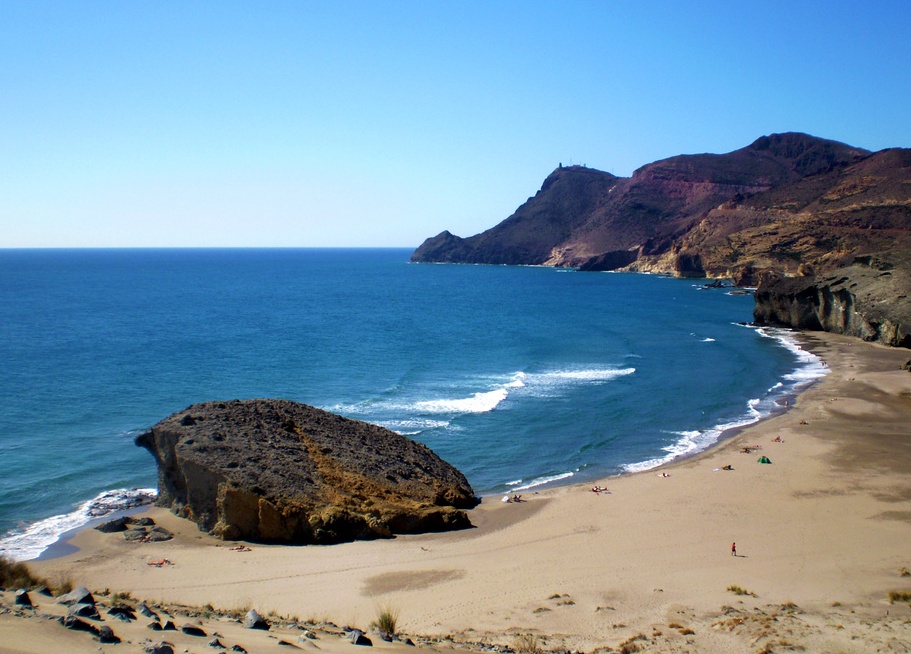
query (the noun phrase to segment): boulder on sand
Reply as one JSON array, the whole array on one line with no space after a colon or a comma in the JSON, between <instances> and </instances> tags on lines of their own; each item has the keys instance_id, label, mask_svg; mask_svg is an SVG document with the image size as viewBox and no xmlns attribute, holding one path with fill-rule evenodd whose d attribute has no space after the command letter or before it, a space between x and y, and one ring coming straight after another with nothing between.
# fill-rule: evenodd
<instances>
[{"instance_id":1,"label":"boulder on sand","mask_svg":"<svg viewBox=\"0 0 911 654\"><path fill-rule=\"evenodd\" d=\"M88 604L95 605L95 600L91 593L87 588L80 586L69 593L59 596L57 603L66 605L81 604Z\"/></svg>"},{"instance_id":2,"label":"boulder on sand","mask_svg":"<svg viewBox=\"0 0 911 654\"><path fill-rule=\"evenodd\" d=\"M271 625L255 610L251 609L246 613L243 623L243 627L246 629L269 630Z\"/></svg>"},{"instance_id":3,"label":"boulder on sand","mask_svg":"<svg viewBox=\"0 0 911 654\"><path fill-rule=\"evenodd\" d=\"M222 539L286 543L331 543L391 536L395 534L453 530L472 526L464 509L473 507L479 502L464 476L423 445L387 429L289 401L259 399L197 404L166 418L136 439L136 443L150 451L158 464L160 506L166 506Z\"/></svg>"}]
</instances>

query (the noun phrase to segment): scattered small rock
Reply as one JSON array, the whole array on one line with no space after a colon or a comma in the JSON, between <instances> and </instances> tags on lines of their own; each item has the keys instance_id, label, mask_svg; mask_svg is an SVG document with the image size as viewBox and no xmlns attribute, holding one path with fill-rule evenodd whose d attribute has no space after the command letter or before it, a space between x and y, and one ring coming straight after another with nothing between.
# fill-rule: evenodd
<instances>
[{"instance_id":1,"label":"scattered small rock","mask_svg":"<svg viewBox=\"0 0 911 654\"><path fill-rule=\"evenodd\" d=\"M137 609L143 616L153 618L158 620L159 616L153 611L144 603L140 603L137 607Z\"/></svg>"},{"instance_id":2,"label":"scattered small rock","mask_svg":"<svg viewBox=\"0 0 911 654\"><path fill-rule=\"evenodd\" d=\"M173 538L173 534L169 531L159 526L155 526L150 528L145 526L134 526L123 532L124 539L128 541L139 542L160 542L169 540Z\"/></svg>"},{"instance_id":3,"label":"scattered small rock","mask_svg":"<svg viewBox=\"0 0 911 654\"><path fill-rule=\"evenodd\" d=\"M270 630L270 624L257 612L253 609L251 609L244 618L243 627L247 629L251 629Z\"/></svg>"},{"instance_id":4,"label":"scattered small rock","mask_svg":"<svg viewBox=\"0 0 911 654\"><path fill-rule=\"evenodd\" d=\"M147 645L144 651L148 654L174 654L174 648L173 644L163 641L161 642Z\"/></svg>"},{"instance_id":5,"label":"scattered small rock","mask_svg":"<svg viewBox=\"0 0 911 654\"><path fill-rule=\"evenodd\" d=\"M357 629L352 629L346 633L346 638L351 641L353 645L368 646L372 646L372 641L361 631Z\"/></svg>"},{"instance_id":6,"label":"scattered small rock","mask_svg":"<svg viewBox=\"0 0 911 654\"><path fill-rule=\"evenodd\" d=\"M80 603L71 605L67 613L68 616L72 616L96 620L100 620L100 616L95 605L86 603Z\"/></svg>"},{"instance_id":7,"label":"scattered small rock","mask_svg":"<svg viewBox=\"0 0 911 654\"><path fill-rule=\"evenodd\" d=\"M196 625L188 623L189 624L185 624L181 627L181 631L185 634L193 636L202 637L207 636L206 632L200 627Z\"/></svg>"},{"instance_id":8,"label":"scattered small rock","mask_svg":"<svg viewBox=\"0 0 911 654\"><path fill-rule=\"evenodd\" d=\"M108 610L108 614L117 619L122 621L129 622L136 619L135 613L129 606L122 604L114 605Z\"/></svg>"},{"instance_id":9,"label":"scattered small rock","mask_svg":"<svg viewBox=\"0 0 911 654\"><path fill-rule=\"evenodd\" d=\"M147 625L148 628L154 631L161 631L163 628L161 624L161 623L156 620L152 622Z\"/></svg>"},{"instance_id":10,"label":"scattered small rock","mask_svg":"<svg viewBox=\"0 0 911 654\"><path fill-rule=\"evenodd\" d=\"M242 654L246 654L248 652L242 646L238 645L234 645L233 647L232 645L231 651L233 651L238 652Z\"/></svg>"},{"instance_id":11,"label":"scattered small rock","mask_svg":"<svg viewBox=\"0 0 911 654\"><path fill-rule=\"evenodd\" d=\"M81 604L89 604L94 605L95 601L90 591L84 587L79 587L68 593L58 598L58 603L66 605Z\"/></svg>"},{"instance_id":12,"label":"scattered small rock","mask_svg":"<svg viewBox=\"0 0 911 654\"><path fill-rule=\"evenodd\" d=\"M65 628L78 631L85 631L90 633L97 634L97 629L92 625L82 620L75 616L68 615L68 616L60 618L60 622Z\"/></svg>"},{"instance_id":13,"label":"scattered small rock","mask_svg":"<svg viewBox=\"0 0 911 654\"><path fill-rule=\"evenodd\" d=\"M212 639L206 644L210 647L215 648L223 648L225 647L220 641L218 637L216 637Z\"/></svg>"},{"instance_id":14,"label":"scattered small rock","mask_svg":"<svg viewBox=\"0 0 911 654\"><path fill-rule=\"evenodd\" d=\"M177 631L177 628L173 621L169 620L168 620L164 623L163 628L163 630Z\"/></svg>"},{"instance_id":15,"label":"scattered small rock","mask_svg":"<svg viewBox=\"0 0 911 654\"><path fill-rule=\"evenodd\" d=\"M113 533L126 531L130 523L128 517L122 517L104 522L96 526L95 529L103 533Z\"/></svg>"},{"instance_id":16,"label":"scattered small rock","mask_svg":"<svg viewBox=\"0 0 911 654\"><path fill-rule=\"evenodd\" d=\"M121 642L120 638L116 636L111 627L106 625L103 625L98 628L98 635L101 643L106 644L115 644Z\"/></svg>"},{"instance_id":17,"label":"scattered small rock","mask_svg":"<svg viewBox=\"0 0 911 654\"><path fill-rule=\"evenodd\" d=\"M27 590L23 589L19 589L15 594L14 604L18 606L31 607L33 605Z\"/></svg>"}]
</instances>

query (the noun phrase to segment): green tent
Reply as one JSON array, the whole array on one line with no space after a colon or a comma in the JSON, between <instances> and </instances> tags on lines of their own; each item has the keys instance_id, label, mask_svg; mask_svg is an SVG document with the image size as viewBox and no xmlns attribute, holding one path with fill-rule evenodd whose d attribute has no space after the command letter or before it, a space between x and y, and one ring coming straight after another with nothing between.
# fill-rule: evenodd
<instances>
[{"instance_id":1,"label":"green tent","mask_svg":"<svg viewBox=\"0 0 911 654\"><path fill-rule=\"evenodd\" d=\"M759 463L766 464L771 464L771 462L769 458L765 456L761 456L758 460Z\"/></svg>"}]
</instances>

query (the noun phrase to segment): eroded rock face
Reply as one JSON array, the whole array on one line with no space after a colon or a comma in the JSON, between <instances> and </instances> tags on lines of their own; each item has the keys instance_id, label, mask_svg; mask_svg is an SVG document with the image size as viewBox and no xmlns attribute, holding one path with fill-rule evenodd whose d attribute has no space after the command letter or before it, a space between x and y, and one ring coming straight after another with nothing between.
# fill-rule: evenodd
<instances>
[{"instance_id":1,"label":"eroded rock face","mask_svg":"<svg viewBox=\"0 0 911 654\"><path fill-rule=\"evenodd\" d=\"M220 538L292 543L329 543L471 527L464 509L473 507L478 501L464 476L425 446L379 426L344 418L306 405L283 400L238 400L197 404L166 418L136 439L136 444L150 450L159 466L159 505L168 507Z\"/></svg>"},{"instance_id":2,"label":"eroded rock face","mask_svg":"<svg viewBox=\"0 0 911 654\"><path fill-rule=\"evenodd\" d=\"M755 295L754 321L760 324L780 324L799 329L821 330L848 335L893 346L911 348L911 277L901 268L893 269L891 265L870 265L878 262L860 259L853 265L839 269L824 277L773 277L761 284Z\"/></svg>"}]
</instances>

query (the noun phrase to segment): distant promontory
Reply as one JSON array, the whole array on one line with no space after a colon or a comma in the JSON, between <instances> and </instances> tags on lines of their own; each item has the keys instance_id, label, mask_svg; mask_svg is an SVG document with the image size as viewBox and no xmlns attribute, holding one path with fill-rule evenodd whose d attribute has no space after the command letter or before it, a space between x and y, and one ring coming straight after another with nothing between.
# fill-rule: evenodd
<instances>
[{"instance_id":1,"label":"distant promontory","mask_svg":"<svg viewBox=\"0 0 911 654\"><path fill-rule=\"evenodd\" d=\"M765 135L745 147L726 154L681 155L642 166L627 179L582 166L558 167L544 181L540 190L504 221L479 234L464 239L446 231L426 240L411 256L413 262L475 263L569 267L584 271L618 270L663 273L681 277L730 279L737 286L758 286L756 320L843 333L911 348L911 149L893 148L875 152L799 133Z\"/></svg>"}]
</instances>

